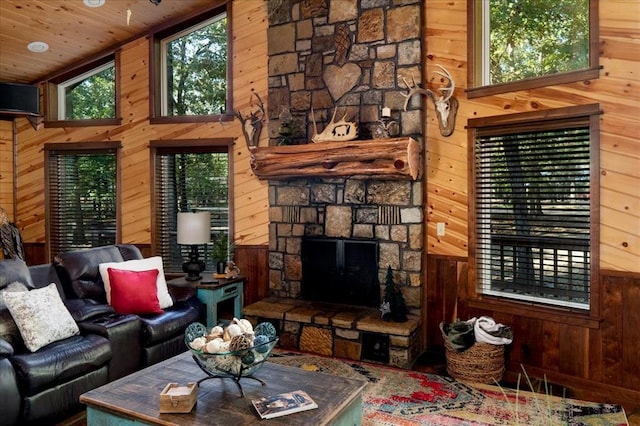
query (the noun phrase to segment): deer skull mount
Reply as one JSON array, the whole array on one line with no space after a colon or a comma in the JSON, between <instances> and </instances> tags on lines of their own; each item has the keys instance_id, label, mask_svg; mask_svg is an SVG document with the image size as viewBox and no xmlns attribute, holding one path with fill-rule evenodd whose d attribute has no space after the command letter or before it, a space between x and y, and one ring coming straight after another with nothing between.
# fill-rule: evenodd
<instances>
[{"instance_id":1,"label":"deer skull mount","mask_svg":"<svg viewBox=\"0 0 640 426\"><path fill-rule=\"evenodd\" d=\"M434 71L434 73L445 78L448 82L445 86L438 89L442 96L437 97L430 89L423 89L420 84L416 82L413 76L411 85L403 78L404 84L407 86L408 94L402 94L406 99L404 105L405 112L409 102L414 95L419 94L428 96L433 101L440 131L443 136L448 137L453 133L455 126L455 120L458 108L458 100L453 95L455 88L455 84L449 72L444 67L437 65L442 71Z\"/></svg>"},{"instance_id":2,"label":"deer skull mount","mask_svg":"<svg viewBox=\"0 0 640 426\"><path fill-rule=\"evenodd\" d=\"M235 112L236 117L240 120L242 126L242 130L248 149L250 150L258 146L261 132L263 125L263 121L265 114L264 105L260 97L257 93L252 93L252 96L250 100L250 106L253 107L253 95L256 99L256 105L258 109L255 111L250 112L248 116L243 117L239 110Z\"/></svg>"}]
</instances>

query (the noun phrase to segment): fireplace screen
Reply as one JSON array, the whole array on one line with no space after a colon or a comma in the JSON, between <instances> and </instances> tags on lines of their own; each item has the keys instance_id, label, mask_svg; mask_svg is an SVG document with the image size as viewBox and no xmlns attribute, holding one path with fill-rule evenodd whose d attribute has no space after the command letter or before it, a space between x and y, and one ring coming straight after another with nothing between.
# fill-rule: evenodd
<instances>
[{"instance_id":1,"label":"fireplace screen","mask_svg":"<svg viewBox=\"0 0 640 426\"><path fill-rule=\"evenodd\" d=\"M341 239L325 238L305 238L302 242L302 297L307 300L372 307L380 307L380 287L378 279L378 242L374 240Z\"/></svg>"}]
</instances>

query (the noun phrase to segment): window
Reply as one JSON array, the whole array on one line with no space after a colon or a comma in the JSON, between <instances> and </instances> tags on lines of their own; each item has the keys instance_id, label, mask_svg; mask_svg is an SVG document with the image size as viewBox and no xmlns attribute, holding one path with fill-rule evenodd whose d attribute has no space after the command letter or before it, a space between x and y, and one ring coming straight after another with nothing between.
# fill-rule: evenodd
<instances>
[{"instance_id":1,"label":"window","mask_svg":"<svg viewBox=\"0 0 640 426\"><path fill-rule=\"evenodd\" d=\"M71 127L116 125L120 124L120 111L118 73L119 54L113 53L86 63L72 70L54 77L47 81L45 94L46 112L45 127Z\"/></svg>"},{"instance_id":2,"label":"window","mask_svg":"<svg viewBox=\"0 0 640 426\"><path fill-rule=\"evenodd\" d=\"M580 80L598 77L598 45L597 24L598 0L555 0L551 2L543 2L536 0L469 0L472 10L469 27L470 45L475 46L468 61L473 67L473 82L470 87L482 88L491 92L480 92L470 89L472 97ZM485 86L495 86L491 90Z\"/></svg>"},{"instance_id":3,"label":"window","mask_svg":"<svg viewBox=\"0 0 640 426\"><path fill-rule=\"evenodd\" d=\"M230 199L231 177L229 159L230 144L211 146L169 147L155 144L155 177L154 204L155 208L154 243L155 254L163 257L165 269L169 271L181 271L181 265L188 257L189 247L177 246L177 213L187 211L211 211L211 237L212 245L205 249L205 261L209 270L213 269L212 249L222 243L228 249L229 234L231 236L230 209Z\"/></svg>"},{"instance_id":4,"label":"window","mask_svg":"<svg viewBox=\"0 0 640 426\"><path fill-rule=\"evenodd\" d=\"M116 230L117 183L117 160L118 146L113 144L106 148L103 142L99 148L93 149L85 147L75 149L67 144L45 144L46 157L48 233L47 237L49 252L51 258L62 251L105 245L114 244L118 241Z\"/></svg>"},{"instance_id":5,"label":"window","mask_svg":"<svg viewBox=\"0 0 640 426\"><path fill-rule=\"evenodd\" d=\"M119 124L119 111L117 73L117 55L111 54L86 64L48 81L47 88L47 124L51 127L63 126L114 125Z\"/></svg>"},{"instance_id":6,"label":"window","mask_svg":"<svg viewBox=\"0 0 640 426\"><path fill-rule=\"evenodd\" d=\"M594 272L599 244L597 240L597 165L597 106L589 106L545 112L557 119L544 118L540 112L521 114L516 117L478 119L470 123L474 130L472 171L474 179L473 193L475 233L472 244L478 292L487 295L580 309L589 309L592 284L598 276Z\"/></svg>"},{"instance_id":7,"label":"window","mask_svg":"<svg viewBox=\"0 0 640 426\"><path fill-rule=\"evenodd\" d=\"M90 71L58 85L58 119L63 120L80 120L110 118L115 118L115 66L113 60Z\"/></svg>"},{"instance_id":8,"label":"window","mask_svg":"<svg viewBox=\"0 0 640 426\"><path fill-rule=\"evenodd\" d=\"M229 82L229 37L228 18L229 12L226 7L219 7L198 18L154 35L155 57L156 62L153 68L155 92L161 94L152 107L156 117L176 117L183 121L185 117L199 117L224 116L227 111L231 111L230 100L231 88Z\"/></svg>"}]
</instances>

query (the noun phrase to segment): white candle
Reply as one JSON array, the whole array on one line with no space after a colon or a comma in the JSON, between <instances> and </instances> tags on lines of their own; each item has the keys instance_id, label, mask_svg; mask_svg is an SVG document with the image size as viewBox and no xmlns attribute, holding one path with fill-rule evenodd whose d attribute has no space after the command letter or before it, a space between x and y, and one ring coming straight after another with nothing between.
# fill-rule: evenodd
<instances>
[{"instance_id":1,"label":"white candle","mask_svg":"<svg viewBox=\"0 0 640 426\"><path fill-rule=\"evenodd\" d=\"M391 109L388 107L383 107L382 110L382 117L390 117L391 115Z\"/></svg>"}]
</instances>

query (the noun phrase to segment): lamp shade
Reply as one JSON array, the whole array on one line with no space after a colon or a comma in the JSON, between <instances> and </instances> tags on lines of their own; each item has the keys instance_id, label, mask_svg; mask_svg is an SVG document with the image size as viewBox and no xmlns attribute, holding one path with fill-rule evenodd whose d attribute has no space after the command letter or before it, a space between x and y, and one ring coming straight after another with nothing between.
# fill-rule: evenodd
<instances>
[{"instance_id":1,"label":"lamp shade","mask_svg":"<svg viewBox=\"0 0 640 426\"><path fill-rule=\"evenodd\" d=\"M180 212L177 216L177 243L181 245L189 245L206 244L210 243L211 226L210 221L210 212Z\"/></svg>"}]
</instances>

